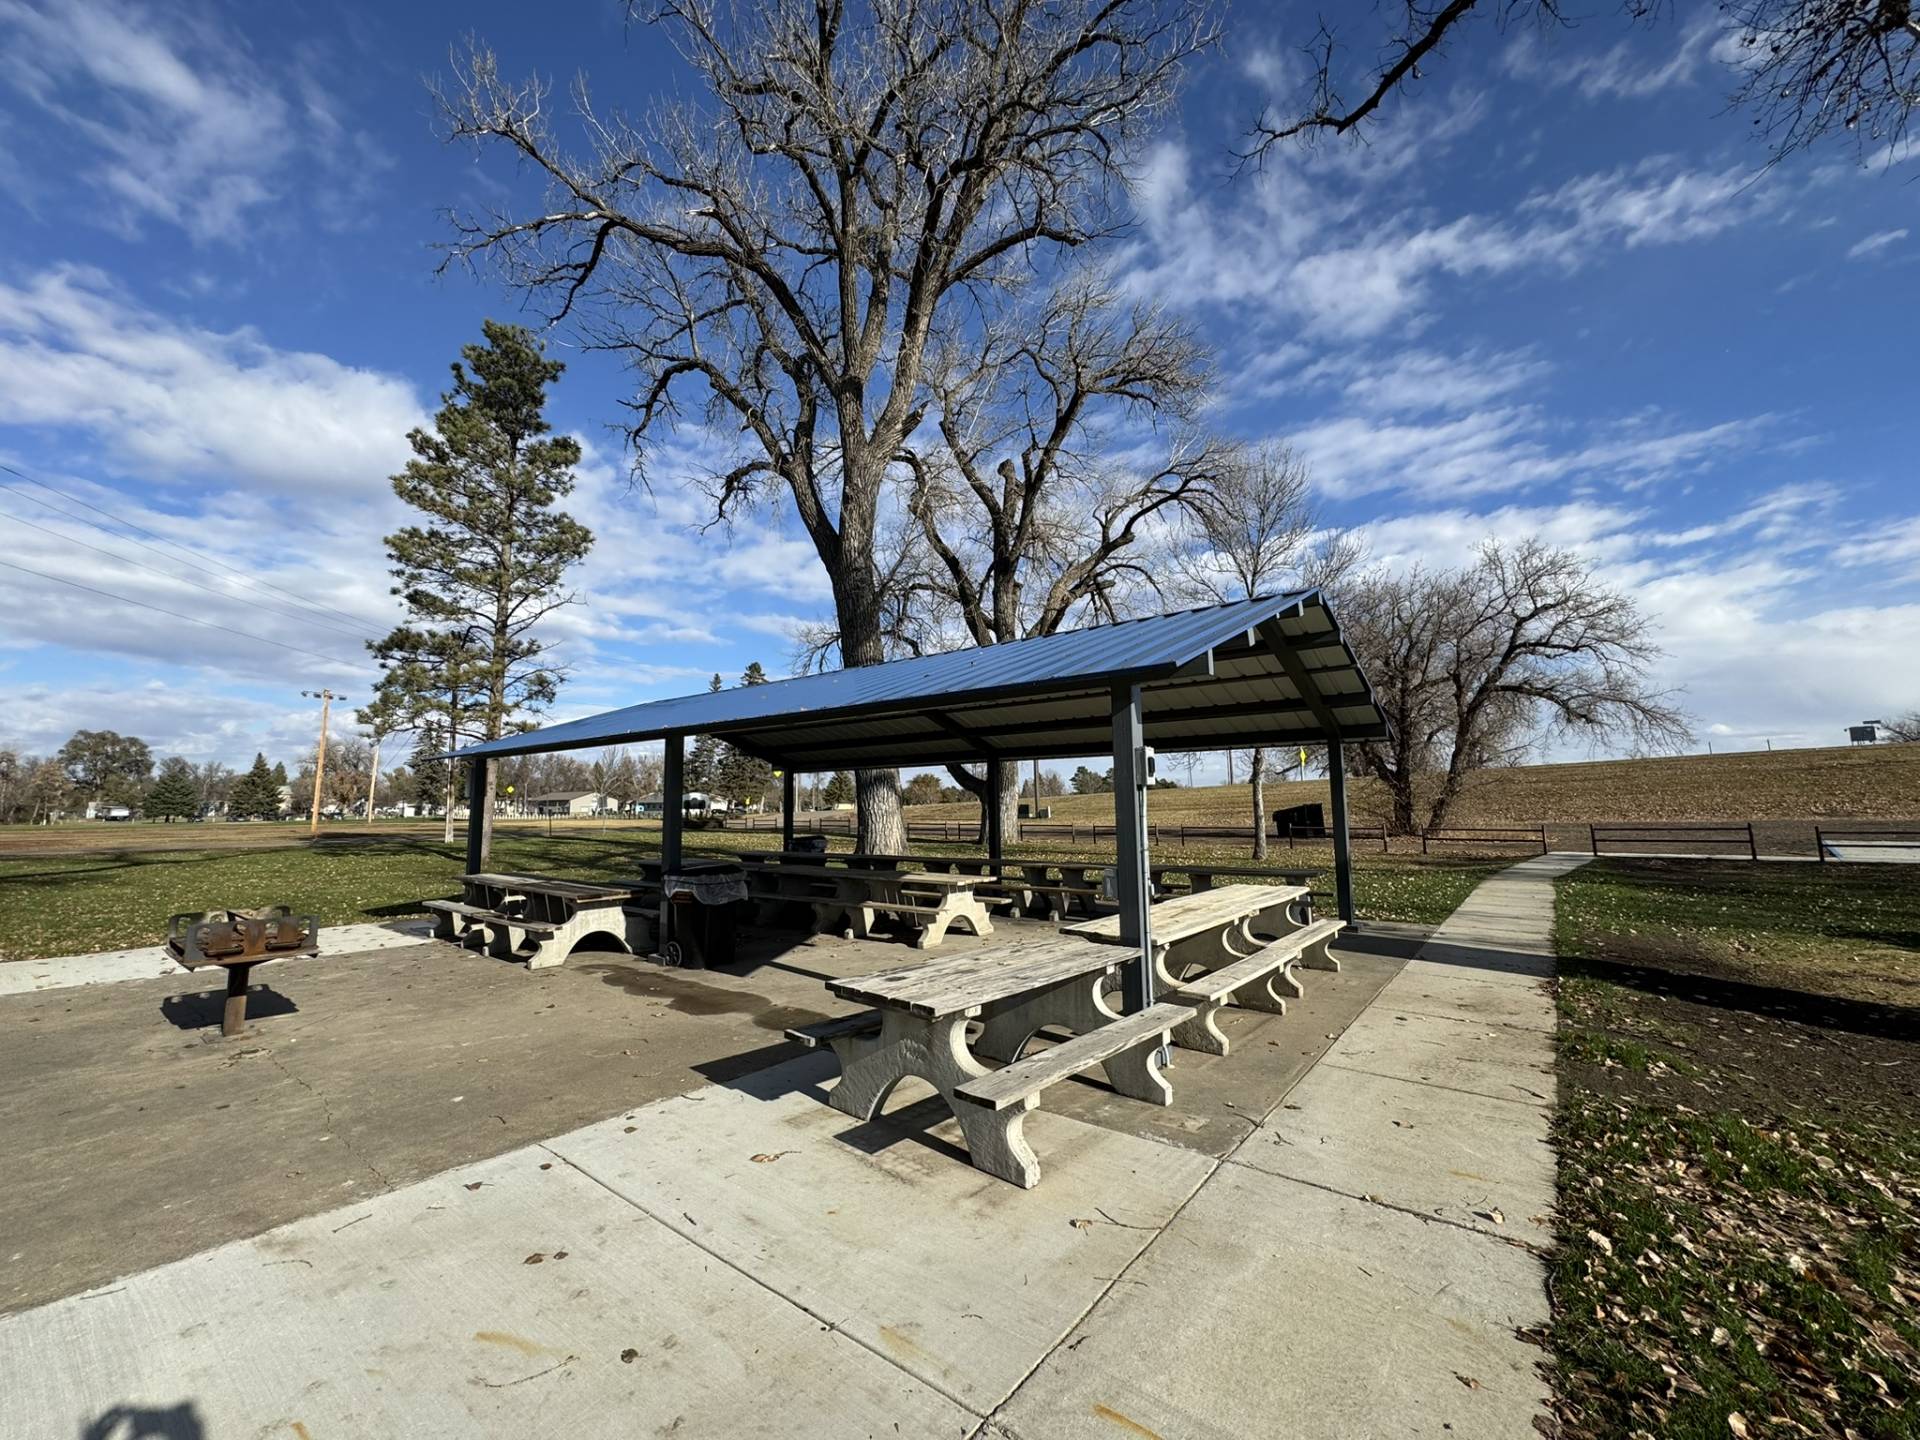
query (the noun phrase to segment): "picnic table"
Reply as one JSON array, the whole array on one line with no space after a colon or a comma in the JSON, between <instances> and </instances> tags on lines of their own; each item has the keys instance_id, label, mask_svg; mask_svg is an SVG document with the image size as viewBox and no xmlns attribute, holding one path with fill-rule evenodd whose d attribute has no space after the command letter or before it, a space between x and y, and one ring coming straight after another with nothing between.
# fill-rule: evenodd
<instances>
[{"instance_id":1,"label":"picnic table","mask_svg":"<svg viewBox=\"0 0 1920 1440\"><path fill-rule=\"evenodd\" d=\"M875 1007L861 1014L786 1032L807 1046L830 1045L841 1064L841 1079L828 1096L830 1105L859 1120L871 1120L900 1080L916 1075L937 1089L959 1122L974 1166L1026 1189L1038 1183L1040 1164L1024 1137L1022 1122L1048 1084L1099 1064L1115 1092L1155 1104L1170 1104L1171 1090L1160 1072L1160 1052L1173 1028L1193 1016L1193 1008L1169 1002L1123 1018L1106 1001L1107 981L1128 958L1124 950L1075 937L1050 936L998 946L917 966L826 982L836 996ZM1047 1026L1074 1031L1074 1038L1025 1059L1015 1059L1033 1034ZM976 1056L1007 1058L1014 1062L994 1071ZM968 1025L980 1019L982 1031L969 1047Z\"/></svg>"},{"instance_id":2,"label":"picnic table","mask_svg":"<svg viewBox=\"0 0 1920 1440\"><path fill-rule=\"evenodd\" d=\"M857 870L895 869L908 864L923 866L927 874L969 874L985 882L981 888L1003 892L1021 912L1059 921L1075 909L1090 914L1100 893L1104 862L972 856L834 852L737 852L741 859L751 865L831 864ZM1057 879L1049 872L1057 869L1061 873Z\"/></svg>"},{"instance_id":3,"label":"picnic table","mask_svg":"<svg viewBox=\"0 0 1920 1440\"><path fill-rule=\"evenodd\" d=\"M1155 992L1195 1007L1195 1018L1174 1031L1175 1045L1225 1056L1230 1043L1217 1024L1218 1011L1225 1006L1284 1014L1286 1000L1305 994L1292 969L1340 970L1328 946L1344 927L1339 921L1312 922L1299 911L1306 887L1239 884L1188 893L1154 903L1150 910ZM1065 927L1061 933L1109 944L1123 944L1118 915Z\"/></svg>"},{"instance_id":4,"label":"picnic table","mask_svg":"<svg viewBox=\"0 0 1920 1440\"><path fill-rule=\"evenodd\" d=\"M930 949L942 943L949 928L957 924L970 934L983 938L994 934L989 907L1004 902L1004 898L978 895L979 876L904 871L890 868L843 867L783 861L748 868L749 886L768 901L797 901L813 906L815 934L831 929L850 939L873 939L883 916L906 920L913 928L915 948Z\"/></svg>"},{"instance_id":5,"label":"picnic table","mask_svg":"<svg viewBox=\"0 0 1920 1440\"><path fill-rule=\"evenodd\" d=\"M596 884L525 875L478 873L459 876L464 891L461 901L428 901L425 907L435 916L435 936L487 951L498 958L523 961L531 969L560 965L575 946L591 935L603 934L632 950L628 910L635 903L636 887L632 881Z\"/></svg>"},{"instance_id":6,"label":"picnic table","mask_svg":"<svg viewBox=\"0 0 1920 1440\"><path fill-rule=\"evenodd\" d=\"M1276 880L1295 885L1307 885L1322 872L1311 869L1281 868L1216 864L1186 864L1170 861L1150 864L1150 882L1156 895L1166 891L1165 878L1170 875L1187 875L1190 893L1210 890L1221 877L1236 880ZM1309 906L1311 901L1302 901L1303 906ZM1310 917L1310 908L1304 912Z\"/></svg>"}]
</instances>

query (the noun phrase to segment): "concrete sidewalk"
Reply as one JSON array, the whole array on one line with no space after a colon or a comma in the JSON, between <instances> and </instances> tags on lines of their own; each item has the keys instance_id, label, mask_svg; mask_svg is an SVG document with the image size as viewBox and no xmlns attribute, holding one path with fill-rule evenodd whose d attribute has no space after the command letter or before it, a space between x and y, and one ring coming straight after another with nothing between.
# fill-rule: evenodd
<instances>
[{"instance_id":1,"label":"concrete sidewalk","mask_svg":"<svg viewBox=\"0 0 1920 1440\"><path fill-rule=\"evenodd\" d=\"M1317 1436L1438 1435L1528 1437L1542 1394L1533 1350L1512 1333L1546 1316L1538 1258L1553 1171L1543 1139L1551 1097L1550 1006L1537 981L1550 968L1551 856L1489 880L1356 1019L1302 1035L1315 1010L1261 1018L1230 1058L1181 1055L1172 1073L1178 1095L1210 1095L1246 1136L1211 1152L1081 1117L1100 1107L1050 1103L1027 1122L1048 1178L1025 1193L971 1169L945 1105L904 1085L888 1115L860 1125L822 1103L831 1060L811 1055L716 1083L0 1320L0 1435L118 1435L122 1419L174 1440L261 1436L669 1433L691 1436ZM1327 1052L1283 1101L1246 1106L1259 1055L1285 1043Z\"/></svg>"},{"instance_id":2,"label":"concrete sidewalk","mask_svg":"<svg viewBox=\"0 0 1920 1440\"><path fill-rule=\"evenodd\" d=\"M1481 884L1282 1103L1271 1112L995 1419L1014 1437L1298 1437L1469 1436L1532 1440L1547 1397L1537 1350L1515 1333L1549 1318L1540 1250L1549 1240L1555 1164L1547 1136L1553 1101L1553 1003L1541 982L1553 974L1553 881L1588 857L1548 855L1513 866Z\"/></svg>"},{"instance_id":3,"label":"concrete sidewalk","mask_svg":"<svg viewBox=\"0 0 1920 1440\"><path fill-rule=\"evenodd\" d=\"M185 973L162 945L33 960L0 962L0 997L105 983L162 978ZM426 943L432 939L431 921L404 921L389 925L359 924L321 927L320 958L363 953ZM255 972L257 983L266 981L276 967L312 957L297 957L289 960L268 962Z\"/></svg>"}]
</instances>

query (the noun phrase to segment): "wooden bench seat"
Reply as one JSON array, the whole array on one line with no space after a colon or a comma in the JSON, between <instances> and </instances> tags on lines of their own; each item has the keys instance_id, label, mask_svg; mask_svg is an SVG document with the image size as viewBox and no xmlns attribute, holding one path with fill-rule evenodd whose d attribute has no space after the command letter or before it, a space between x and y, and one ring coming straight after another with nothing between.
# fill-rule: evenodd
<instances>
[{"instance_id":1,"label":"wooden bench seat","mask_svg":"<svg viewBox=\"0 0 1920 1440\"><path fill-rule=\"evenodd\" d=\"M491 919L499 918L495 912L460 901L448 900L430 900L421 906L434 916L434 938L452 941L459 941Z\"/></svg>"},{"instance_id":2,"label":"wooden bench seat","mask_svg":"<svg viewBox=\"0 0 1920 1440\"><path fill-rule=\"evenodd\" d=\"M1023 1135L1024 1120L1049 1085L1099 1064L1115 1092L1158 1105L1170 1104L1172 1091L1160 1072L1160 1056L1173 1030L1194 1017L1193 1006L1165 1001L1113 1021L953 1088L953 1102L976 1110L975 1120L963 1127L975 1165L1025 1188L1033 1188L1040 1179L1040 1163ZM995 1124L982 1123L990 1115Z\"/></svg>"},{"instance_id":3,"label":"wooden bench seat","mask_svg":"<svg viewBox=\"0 0 1920 1440\"><path fill-rule=\"evenodd\" d=\"M810 1025L790 1028L785 1031L786 1038L811 1049L845 1036L878 1033L882 1023L880 1011L868 1010Z\"/></svg>"},{"instance_id":4,"label":"wooden bench seat","mask_svg":"<svg viewBox=\"0 0 1920 1440\"><path fill-rule=\"evenodd\" d=\"M1326 954L1328 944L1344 927L1342 922L1326 920L1301 928L1267 944L1250 955L1209 972L1182 981L1169 995L1173 1001L1194 1007L1195 1014L1174 1032L1174 1041L1182 1047L1220 1055L1229 1054L1229 1040L1217 1025L1217 1013L1227 1005L1284 1015L1285 1001L1280 989L1297 998L1303 992L1287 972L1292 966Z\"/></svg>"}]
</instances>

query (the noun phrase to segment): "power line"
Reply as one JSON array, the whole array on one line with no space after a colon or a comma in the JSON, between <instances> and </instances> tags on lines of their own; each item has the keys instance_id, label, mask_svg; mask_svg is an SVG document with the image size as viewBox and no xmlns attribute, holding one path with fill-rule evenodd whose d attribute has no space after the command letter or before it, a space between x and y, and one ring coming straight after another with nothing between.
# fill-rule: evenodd
<instances>
[{"instance_id":1,"label":"power line","mask_svg":"<svg viewBox=\"0 0 1920 1440\"><path fill-rule=\"evenodd\" d=\"M192 557L197 562L232 575L242 581L304 608L345 620L356 627L363 626L363 620L337 608L311 601L287 591L269 586L251 574L187 547L35 476L30 475L5 462L0 462L0 470L52 492L112 521L116 524L158 542L169 551ZM97 524L11 485L0 486L76 522L100 528ZM141 544L145 550L155 547Z\"/></svg>"},{"instance_id":2,"label":"power line","mask_svg":"<svg viewBox=\"0 0 1920 1440\"><path fill-rule=\"evenodd\" d=\"M1 559L0 566L61 584L114 601L150 610L180 620L337 664L358 668L366 664L366 660L349 660L226 626L129 597L98 589L94 587Z\"/></svg>"},{"instance_id":3,"label":"power line","mask_svg":"<svg viewBox=\"0 0 1920 1440\"><path fill-rule=\"evenodd\" d=\"M142 562L112 550L92 544L0 508L0 515L56 538L70 545L76 545L164 579L178 580L184 577L168 574ZM362 632L347 630L343 627L318 621L294 611L275 607L258 600L250 600L254 605L262 605L275 613L307 625L317 625L360 642L366 638Z\"/></svg>"}]
</instances>

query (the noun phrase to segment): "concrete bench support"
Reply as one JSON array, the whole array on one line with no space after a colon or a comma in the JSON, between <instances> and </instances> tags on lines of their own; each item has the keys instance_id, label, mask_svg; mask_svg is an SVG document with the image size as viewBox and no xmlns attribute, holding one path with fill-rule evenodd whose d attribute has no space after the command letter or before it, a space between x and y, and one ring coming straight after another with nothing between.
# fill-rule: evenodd
<instances>
[{"instance_id":1,"label":"concrete bench support","mask_svg":"<svg viewBox=\"0 0 1920 1440\"><path fill-rule=\"evenodd\" d=\"M976 1166L1023 1188L1033 1188L1040 1179L1039 1161L1024 1137L1024 1120L1049 1085L1099 1064L1115 1091L1154 1104L1169 1105L1172 1091L1160 1073L1159 1054L1173 1028L1191 1018L1194 1010L1183 1004L1162 1003L1095 1029L982 1077L957 1083L951 1097Z\"/></svg>"},{"instance_id":2,"label":"concrete bench support","mask_svg":"<svg viewBox=\"0 0 1920 1440\"><path fill-rule=\"evenodd\" d=\"M1284 1015L1285 999L1276 986L1285 982L1297 996L1299 988L1286 973L1310 951L1321 955L1343 927L1340 921L1319 921L1230 964L1179 984L1170 998L1194 1008L1194 1016L1172 1032L1175 1045L1223 1056L1229 1053L1229 1040L1216 1023L1219 1010L1228 1006Z\"/></svg>"}]
</instances>

